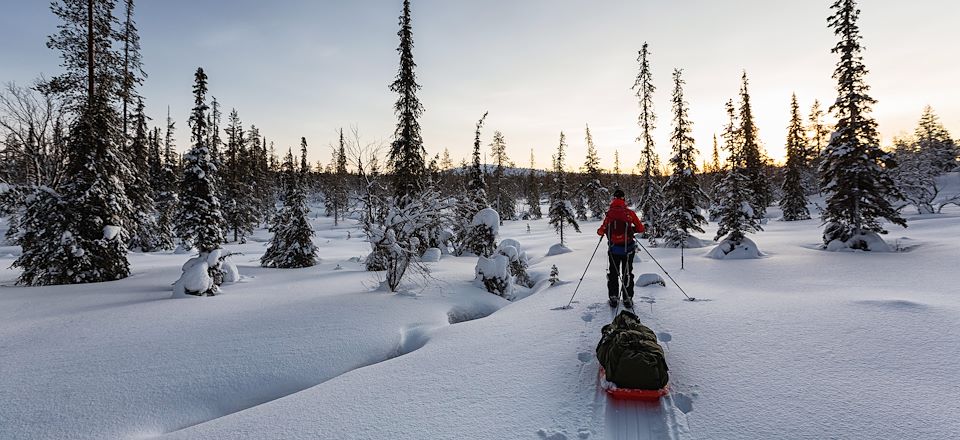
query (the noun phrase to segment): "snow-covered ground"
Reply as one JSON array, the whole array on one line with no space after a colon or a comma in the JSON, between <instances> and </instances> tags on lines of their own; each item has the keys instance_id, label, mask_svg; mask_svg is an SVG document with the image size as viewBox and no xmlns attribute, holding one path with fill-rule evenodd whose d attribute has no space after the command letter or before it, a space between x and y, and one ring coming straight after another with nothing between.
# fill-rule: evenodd
<instances>
[{"instance_id":1,"label":"snow-covered ground","mask_svg":"<svg viewBox=\"0 0 960 440\"><path fill-rule=\"evenodd\" d=\"M309 269L275 270L257 267L267 236L261 230L253 243L228 248L245 254L236 259L244 279L213 298L171 299L171 287L188 255L132 253L133 277L115 283L41 288L12 287L17 274L12 269L0 272L0 438L1 439L151 438L192 439L610 439L663 438L695 439L848 438L960 438L960 223L960 209L951 206L940 216L911 217L909 229L895 228L885 239L904 250L896 253L832 253L819 250L819 221L769 222L762 233L751 236L766 255L761 259L724 261L705 258L709 248L686 250L686 270L680 271L680 250L650 249L696 302L686 302L676 286L638 288L636 309L641 319L658 333L671 369L672 394L658 404L616 402L599 390L595 347L602 328L614 315L605 302L605 260L601 254L588 273L572 310L563 310L597 242L595 221L582 224L583 234L570 234L570 253L546 257L557 238L546 221L506 223L499 237L517 239L531 256L534 279L543 279L555 263L566 283L548 288L542 282L533 295L512 304L471 283L477 258L442 257L426 287L405 296L375 291L377 280L352 259L369 251L352 224L334 228L326 218L314 220L322 264ZM658 272L648 256L640 255L636 273ZM8 266L17 248L0 248L0 265Z\"/></svg>"}]
</instances>

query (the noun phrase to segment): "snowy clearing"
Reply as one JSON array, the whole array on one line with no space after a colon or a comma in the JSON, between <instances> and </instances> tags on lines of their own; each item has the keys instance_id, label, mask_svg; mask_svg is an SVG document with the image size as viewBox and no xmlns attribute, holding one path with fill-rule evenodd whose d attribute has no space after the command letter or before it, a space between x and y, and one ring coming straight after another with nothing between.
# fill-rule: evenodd
<instances>
[{"instance_id":1,"label":"snowy clearing","mask_svg":"<svg viewBox=\"0 0 960 440\"><path fill-rule=\"evenodd\" d=\"M243 278L218 297L171 299L171 287L188 255L132 254L133 277L109 284L36 288L4 287L0 292L0 438L204 438L473 439L760 438L954 438L960 433L957 356L960 344L952 329L960 328L960 277L955 270L960 254L960 209L942 215L911 218L910 229L896 228L886 239L907 253L833 253L817 249L819 222L770 222L763 233L750 236L763 245L767 259L725 261L706 258L707 250L687 250L686 270L679 271L679 249L650 249L681 285L702 301L687 303L674 285L637 288L637 313L658 335L671 370L671 395L657 404L614 402L601 391L594 349L602 328L614 315L606 303L604 259L594 261L572 310L553 310L567 302L576 283L561 283L550 289L544 279L554 264L565 281L577 280L597 240L593 233L570 234L571 253L541 257L558 240L546 222L507 222L500 238L516 238L532 257L530 271L538 283L531 296L512 304L472 283L477 257L449 257L430 264L434 278L416 296L371 292L378 282L356 259L369 251L353 224L334 228L326 217L314 221L323 264L310 269L274 270L257 267L267 233L261 230L251 243L226 249L245 253L235 259ZM644 254L635 265L637 274L659 272ZM12 286L16 272L3 272L4 285Z\"/></svg>"}]
</instances>

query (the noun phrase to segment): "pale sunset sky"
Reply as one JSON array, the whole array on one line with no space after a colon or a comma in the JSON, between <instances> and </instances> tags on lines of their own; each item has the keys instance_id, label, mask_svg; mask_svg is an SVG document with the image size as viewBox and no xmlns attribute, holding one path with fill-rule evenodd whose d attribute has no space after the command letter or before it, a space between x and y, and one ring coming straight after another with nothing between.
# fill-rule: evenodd
<instances>
[{"instance_id":1,"label":"pale sunset sky","mask_svg":"<svg viewBox=\"0 0 960 440\"><path fill-rule=\"evenodd\" d=\"M490 112L482 141L488 145L495 129L504 132L511 159L525 167L534 148L538 167L547 167L561 130L566 132L570 149L569 169L580 168L585 153L584 126L589 123L605 167L612 167L614 150L619 150L624 170L630 170L638 160L637 98L630 89L638 71L637 52L646 40L651 47L658 119L657 144L662 160L669 156L671 70L683 68L697 145L704 157L712 150L712 137L724 125L724 102L738 93L742 70L748 72L757 123L768 155L781 162L791 93L797 93L805 118L815 98L828 105L835 97L832 73L837 57L829 52L837 40L826 26L831 0L679 0L584 1L580 0L412 0L416 70L426 111L421 121L426 148L431 155L449 147L455 163L469 155L475 122L486 111ZM281 150L298 145L301 135L309 138L311 160L330 161L330 146L339 127L357 126L365 139L388 141L396 122L391 108L396 97L387 89L397 70L397 24L401 0L234 0L139 0L136 13L148 79L142 89L153 124L162 125L168 104L178 125L178 148L185 150L194 69L202 65L210 76L210 91L228 110L236 107L245 126L254 123ZM895 136L912 131L925 105L931 105L954 136L960 134L960 90L957 86L960 3L946 0L883 1L863 0L860 24L873 97L880 101L874 110L886 146ZM59 74L59 54L44 46L58 23L45 0L4 0L0 22L0 39L3 43L0 80L27 84L40 75Z\"/></svg>"}]
</instances>

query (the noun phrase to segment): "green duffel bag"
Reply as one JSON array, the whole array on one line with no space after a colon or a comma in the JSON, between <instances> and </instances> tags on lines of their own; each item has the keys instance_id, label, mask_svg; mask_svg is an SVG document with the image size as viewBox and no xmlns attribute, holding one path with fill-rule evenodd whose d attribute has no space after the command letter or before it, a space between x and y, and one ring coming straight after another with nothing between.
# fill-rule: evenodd
<instances>
[{"instance_id":1,"label":"green duffel bag","mask_svg":"<svg viewBox=\"0 0 960 440\"><path fill-rule=\"evenodd\" d=\"M662 348L657 342L655 333L641 323L636 315L624 309L610 324L603 327L601 340L596 349L598 360L605 370L606 380L621 388L656 390L663 388L668 382L668 370Z\"/></svg>"}]
</instances>

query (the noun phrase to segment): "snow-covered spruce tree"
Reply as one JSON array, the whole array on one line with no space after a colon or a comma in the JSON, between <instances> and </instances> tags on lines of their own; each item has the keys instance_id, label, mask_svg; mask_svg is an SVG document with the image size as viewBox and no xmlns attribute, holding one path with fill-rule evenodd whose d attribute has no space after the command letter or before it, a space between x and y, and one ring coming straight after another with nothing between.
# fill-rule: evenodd
<instances>
[{"instance_id":1,"label":"snow-covered spruce tree","mask_svg":"<svg viewBox=\"0 0 960 440\"><path fill-rule=\"evenodd\" d=\"M806 148L806 142L797 100L794 93L791 103L791 118L788 128L786 147L787 151L787 161L784 182L782 188L783 195L780 204L783 214L782 220L789 221L807 220L811 218L807 206L806 190L804 186L804 167Z\"/></svg>"},{"instance_id":2,"label":"snow-covered spruce tree","mask_svg":"<svg viewBox=\"0 0 960 440\"><path fill-rule=\"evenodd\" d=\"M119 93L122 107L122 129L125 139L129 140L131 136L129 130L131 123L135 126L137 116L131 114L130 110L142 100L142 96L135 89L142 84L147 76L143 69L140 40L139 34L134 17L134 0L123 0L124 8L123 22L118 31L118 42L122 48L121 58L122 64Z\"/></svg>"},{"instance_id":3,"label":"snow-covered spruce tree","mask_svg":"<svg viewBox=\"0 0 960 440\"><path fill-rule=\"evenodd\" d=\"M765 172L765 161L759 143L758 131L753 118L751 101L748 88L748 79L745 71L742 77L742 85L740 93L740 113L739 118L741 125L739 133L742 143L742 158L744 162L745 171L753 197L750 203L757 218L764 218L767 209L773 200L773 193Z\"/></svg>"},{"instance_id":4,"label":"snow-covered spruce tree","mask_svg":"<svg viewBox=\"0 0 960 440\"><path fill-rule=\"evenodd\" d=\"M613 168L611 172L614 182L614 187L618 189L621 185L622 172L620 158L618 150L614 150L614 164Z\"/></svg>"},{"instance_id":5,"label":"snow-covered spruce tree","mask_svg":"<svg viewBox=\"0 0 960 440\"><path fill-rule=\"evenodd\" d=\"M58 246L68 246L72 258L24 259L16 266L33 273L56 274L53 278L33 278L22 282L73 284L119 280L129 275L129 266L126 256L128 232L134 224L133 211L125 183L132 180L130 159L123 145L122 118L117 109L122 74L120 56L115 49L118 23L113 14L115 0L65 0L51 5L52 12L62 20L57 33L50 37L48 47L61 51L66 72L44 84L44 91L66 97L69 111L75 115L67 142L67 163L59 200L50 193L38 197L36 203L48 202L53 211L63 206L67 213L62 221L51 221L44 231L21 229L22 233L54 240L53 244L31 239L23 243L23 254L38 255L42 252L51 251ZM38 226L42 224L28 222L20 224Z\"/></svg>"},{"instance_id":6,"label":"snow-covered spruce tree","mask_svg":"<svg viewBox=\"0 0 960 440\"><path fill-rule=\"evenodd\" d=\"M557 154L554 161L554 190L551 194L550 199L549 222L560 236L560 245L565 246L564 224L566 224L574 228L575 232L580 232L579 224L577 222L573 207L569 200L564 165L565 151L566 145L565 134L561 131L559 145Z\"/></svg>"},{"instance_id":7,"label":"snow-covered spruce tree","mask_svg":"<svg viewBox=\"0 0 960 440\"><path fill-rule=\"evenodd\" d=\"M822 161L821 154L826 147L830 139L832 132L831 128L826 124L824 111L819 100L815 100L812 107L807 122L807 150L804 155L804 186L809 191L808 194L819 194L821 191L818 172L820 165Z\"/></svg>"},{"instance_id":8,"label":"snow-covered spruce tree","mask_svg":"<svg viewBox=\"0 0 960 440\"><path fill-rule=\"evenodd\" d=\"M491 257L497 248L496 238L499 232L500 219L498 214L494 208L484 208L475 214L470 225L469 240L467 244L467 250L475 255L483 257Z\"/></svg>"},{"instance_id":9,"label":"snow-covered spruce tree","mask_svg":"<svg viewBox=\"0 0 960 440\"><path fill-rule=\"evenodd\" d=\"M393 171L393 187L396 203L402 206L417 198L423 189L426 175L425 151L420 132L419 118L424 110L416 94L421 87L416 81L415 69L416 65L413 58L413 39L410 8L410 0L404 0L398 35L400 39L398 50L400 54L400 66L395 80L389 88L399 96L394 108L399 120L389 152L389 163Z\"/></svg>"},{"instance_id":10,"label":"snow-covered spruce tree","mask_svg":"<svg viewBox=\"0 0 960 440\"><path fill-rule=\"evenodd\" d=\"M224 279L221 250L224 237L220 226L224 223L216 190L214 175L217 171L214 165L207 142L208 138L206 113L208 109L206 102L207 84L207 76L201 67L195 73L195 84L193 88L195 104L189 120L193 145L188 153L184 155L183 177L180 183L180 209L177 217L176 232L182 244L187 244L199 252L199 256L184 264L182 277L175 283L174 290L177 295L187 294L201 296L216 295Z\"/></svg>"},{"instance_id":11,"label":"snow-covered spruce tree","mask_svg":"<svg viewBox=\"0 0 960 440\"><path fill-rule=\"evenodd\" d=\"M31 286L70 284L75 282L74 267L90 267L89 255L79 249L76 237L70 232L72 211L63 197L48 187L37 186L25 197L18 219L18 233L14 240L22 246L22 252L12 265L23 269L18 279L17 284Z\"/></svg>"},{"instance_id":12,"label":"snow-covered spruce tree","mask_svg":"<svg viewBox=\"0 0 960 440\"><path fill-rule=\"evenodd\" d=\"M650 65L648 44L644 43L638 57L640 65L640 70L633 87L640 102L640 115L637 121L642 133L637 140L642 143L641 158L638 166L640 170L640 179L639 192L636 205L646 226L644 236L652 241L665 235L664 218L665 203L660 181L660 162L655 150L653 135L656 125L656 116L653 105L653 95L656 89L652 81L652 75Z\"/></svg>"},{"instance_id":13,"label":"snow-covered spruce tree","mask_svg":"<svg viewBox=\"0 0 960 440\"><path fill-rule=\"evenodd\" d=\"M672 174L663 189L667 207L664 222L664 245L671 247L686 247L691 231L704 232L700 226L706 222L699 209L706 203L706 196L697 182L695 157L698 153L692 135L692 123L689 119L689 109L683 95L683 87L682 70L676 68L673 73L674 90L672 100L672 104L674 116L671 140L673 155L669 162L672 168Z\"/></svg>"},{"instance_id":14,"label":"snow-covered spruce tree","mask_svg":"<svg viewBox=\"0 0 960 440\"><path fill-rule=\"evenodd\" d=\"M315 266L317 249L312 240L313 232L307 219L308 209L304 190L303 173L299 170L294 161L292 151L289 150L281 169L283 174L282 182L284 187L283 204L274 217L274 222L270 230L273 236L266 251L260 260L263 267L276 268L302 268Z\"/></svg>"},{"instance_id":15,"label":"snow-covered spruce tree","mask_svg":"<svg viewBox=\"0 0 960 440\"><path fill-rule=\"evenodd\" d=\"M603 171L600 167L598 154L588 125L586 131L587 154L583 170L586 181L583 187L583 196L585 197L586 207L590 213L590 217L596 220L602 220L605 214L610 198L610 191L602 184L602 175Z\"/></svg>"},{"instance_id":16,"label":"snow-covered spruce tree","mask_svg":"<svg viewBox=\"0 0 960 440\"><path fill-rule=\"evenodd\" d=\"M227 227L226 233L232 233L232 241L240 243L246 243L246 237L252 233L259 220L259 211L257 207L256 192L252 179L254 171L254 164L244 138L244 130L237 111L233 109L228 116L228 124L226 128L227 139L226 148L221 155L223 164L220 175L224 187L222 191L224 195L223 212Z\"/></svg>"},{"instance_id":17,"label":"snow-covered spruce tree","mask_svg":"<svg viewBox=\"0 0 960 440\"><path fill-rule=\"evenodd\" d=\"M880 220L885 219L897 225L906 226L906 222L892 205L891 200L902 198L888 170L896 166L892 155L881 150L875 121L870 115L871 107L876 101L868 95L869 87L864 81L867 70L862 61L861 35L857 23L859 11L854 0L837 0L831 7L835 12L829 19L829 25L840 40L831 52L841 55L833 76L838 82L838 98L831 107L837 121L832 138L824 151L820 171L821 186L826 197L826 206L822 217L826 225L823 236L824 246L829 249L847 248L869 250L870 244L879 238L874 235L887 233Z\"/></svg>"},{"instance_id":18,"label":"snow-covered spruce tree","mask_svg":"<svg viewBox=\"0 0 960 440\"><path fill-rule=\"evenodd\" d=\"M542 218L542 213L540 204L541 194L541 183L536 170L534 153L531 148L530 166L527 178L527 185L526 198L528 206L528 211L524 218L531 220L538 220Z\"/></svg>"},{"instance_id":19,"label":"snow-covered spruce tree","mask_svg":"<svg viewBox=\"0 0 960 440\"><path fill-rule=\"evenodd\" d=\"M455 237L454 250L455 255L461 255L465 252L472 252L484 249L483 241L474 244L474 229L473 220L477 213L484 209L489 207L487 200L485 179L481 162L480 145L480 132L488 113L486 112L476 125L472 165L467 171L468 177L467 188L459 198L456 208L456 220L453 233Z\"/></svg>"},{"instance_id":20,"label":"snow-covered spruce tree","mask_svg":"<svg viewBox=\"0 0 960 440\"><path fill-rule=\"evenodd\" d=\"M129 152L131 159L131 180L127 182L128 198L130 199L133 211L133 221L129 244L130 249L138 249L144 252L152 252L162 247L158 240L156 210L149 173L149 148L147 120L142 99L139 99L133 121L134 126L133 135L130 141Z\"/></svg>"},{"instance_id":21,"label":"snow-covered spruce tree","mask_svg":"<svg viewBox=\"0 0 960 440\"><path fill-rule=\"evenodd\" d=\"M718 224L719 228L714 239L718 241L724 238L716 250L718 258L731 253L745 242L745 234L762 230L759 220L755 216L751 205L752 195L746 170L746 161L744 157L743 140L737 119L735 107L732 100L725 103L729 122L724 128L723 135L725 146L729 154L730 168L725 174L718 187L718 195L717 210L719 215Z\"/></svg>"},{"instance_id":22,"label":"snow-covered spruce tree","mask_svg":"<svg viewBox=\"0 0 960 440\"><path fill-rule=\"evenodd\" d=\"M506 145L504 135L500 132L496 130L491 144L492 152L492 157L495 166L492 177L492 189L493 193L489 195L492 206L496 209L500 217L501 226L504 220L514 220L516 217L516 202L512 191L510 187L506 173L508 167L513 167L506 153Z\"/></svg>"},{"instance_id":23,"label":"snow-covered spruce tree","mask_svg":"<svg viewBox=\"0 0 960 440\"><path fill-rule=\"evenodd\" d=\"M577 221L584 221L588 220L587 205L586 188L584 184L580 184L573 196L573 200L572 201Z\"/></svg>"},{"instance_id":24,"label":"snow-covered spruce tree","mask_svg":"<svg viewBox=\"0 0 960 440\"><path fill-rule=\"evenodd\" d=\"M334 154L335 167L327 180L327 184L324 189L325 197L329 210L333 215L335 225L339 225L339 220L344 218L348 208L349 194L346 148L346 142L343 129L340 130L339 142ZM303 146L307 140L303 139Z\"/></svg>"},{"instance_id":25,"label":"snow-covered spruce tree","mask_svg":"<svg viewBox=\"0 0 960 440\"><path fill-rule=\"evenodd\" d=\"M932 162L935 168L941 172L953 171L958 165L958 157L960 157L960 148L940 121L931 106L927 105L924 110L915 133L917 148L925 154Z\"/></svg>"},{"instance_id":26,"label":"snow-covered spruce tree","mask_svg":"<svg viewBox=\"0 0 960 440\"><path fill-rule=\"evenodd\" d=\"M156 242L158 249L171 250L175 248L174 237L174 226L179 200L177 188L178 178L177 155L175 150L173 133L175 126L168 109L166 129L162 150L154 160L157 162L157 171L152 180L151 186L157 214L157 233ZM155 139L159 144L159 130Z\"/></svg>"}]
</instances>

